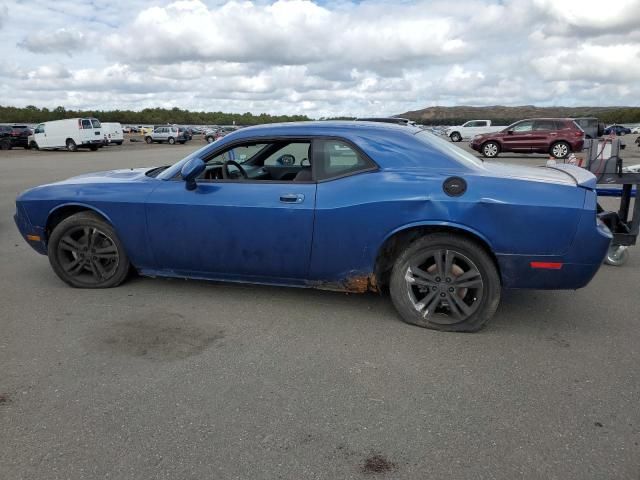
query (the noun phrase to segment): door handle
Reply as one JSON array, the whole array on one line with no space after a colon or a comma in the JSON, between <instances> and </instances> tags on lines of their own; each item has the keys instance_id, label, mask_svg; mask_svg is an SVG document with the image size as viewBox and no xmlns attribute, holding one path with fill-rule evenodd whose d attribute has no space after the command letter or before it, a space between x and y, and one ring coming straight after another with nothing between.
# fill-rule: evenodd
<instances>
[{"instance_id":1,"label":"door handle","mask_svg":"<svg viewBox=\"0 0 640 480\"><path fill-rule=\"evenodd\" d=\"M302 203L304 199L304 195L302 194L284 194L280 196L280 202L287 203Z\"/></svg>"}]
</instances>

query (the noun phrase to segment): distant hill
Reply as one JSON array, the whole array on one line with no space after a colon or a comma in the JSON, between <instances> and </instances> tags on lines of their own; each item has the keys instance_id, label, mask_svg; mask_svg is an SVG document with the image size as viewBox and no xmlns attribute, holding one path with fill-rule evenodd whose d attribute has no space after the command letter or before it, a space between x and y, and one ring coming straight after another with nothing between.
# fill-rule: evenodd
<instances>
[{"instance_id":1,"label":"distant hill","mask_svg":"<svg viewBox=\"0 0 640 480\"><path fill-rule=\"evenodd\" d=\"M629 123L640 122L640 107L619 107L615 106L605 107L537 107L530 105L512 107L500 106L475 107L469 106L441 107L430 107L420 110L405 112L396 116L408 118L422 124L433 125L450 125L459 124L474 119L488 119L497 124L507 125L521 119L539 117L596 117L607 123Z\"/></svg>"}]
</instances>

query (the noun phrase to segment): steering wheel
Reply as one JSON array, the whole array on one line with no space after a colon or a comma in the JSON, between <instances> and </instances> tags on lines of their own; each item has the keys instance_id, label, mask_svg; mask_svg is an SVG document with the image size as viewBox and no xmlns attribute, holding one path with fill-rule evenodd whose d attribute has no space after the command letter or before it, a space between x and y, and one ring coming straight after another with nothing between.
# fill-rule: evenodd
<instances>
[{"instance_id":1,"label":"steering wheel","mask_svg":"<svg viewBox=\"0 0 640 480\"><path fill-rule=\"evenodd\" d=\"M300 166L310 166L311 164L310 160L307 158L303 158L300 162ZM308 165L305 165L305 161L306 163Z\"/></svg>"},{"instance_id":2,"label":"steering wheel","mask_svg":"<svg viewBox=\"0 0 640 480\"><path fill-rule=\"evenodd\" d=\"M233 160L227 160L223 163L222 168L222 173L223 179L227 179L230 178L230 173L228 169L228 165L232 165L236 167L241 174L244 179L248 179L248 176L246 172L242 166L237 162Z\"/></svg>"}]
</instances>

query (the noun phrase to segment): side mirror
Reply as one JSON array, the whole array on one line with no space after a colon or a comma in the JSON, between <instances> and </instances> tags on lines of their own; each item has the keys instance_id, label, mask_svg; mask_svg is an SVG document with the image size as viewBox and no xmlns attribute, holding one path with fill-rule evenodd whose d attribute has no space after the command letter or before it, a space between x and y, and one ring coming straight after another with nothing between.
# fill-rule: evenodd
<instances>
[{"instance_id":1,"label":"side mirror","mask_svg":"<svg viewBox=\"0 0 640 480\"><path fill-rule=\"evenodd\" d=\"M509 129L508 131L507 129L507 134L512 135L513 135L514 131L513 129Z\"/></svg>"},{"instance_id":2,"label":"side mirror","mask_svg":"<svg viewBox=\"0 0 640 480\"><path fill-rule=\"evenodd\" d=\"M186 189L191 191L197 189L196 178L205 170L206 166L204 161L198 157L194 157L184 164L181 170L181 174L183 179L186 183Z\"/></svg>"}]
</instances>

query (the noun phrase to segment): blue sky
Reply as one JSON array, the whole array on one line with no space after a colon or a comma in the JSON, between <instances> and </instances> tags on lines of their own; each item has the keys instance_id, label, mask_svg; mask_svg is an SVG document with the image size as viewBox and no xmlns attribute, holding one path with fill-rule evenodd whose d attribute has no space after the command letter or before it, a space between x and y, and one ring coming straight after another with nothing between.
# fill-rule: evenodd
<instances>
[{"instance_id":1,"label":"blue sky","mask_svg":"<svg viewBox=\"0 0 640 480\"><path fill-rule=\"evenodd\" d=\"M392 114L434 105L640 105L640 0L618 0L613 8L603 8L602 0L532 0L328 1L283 0L277 1L116 0L95 2L68 0L0 0L0 35L5 46L0 71L0 103L21 106L29 104L52 107L112 109L116 108L175 107L212 111L299 113L311 116Z\"/></svg>"}]
</instances>

